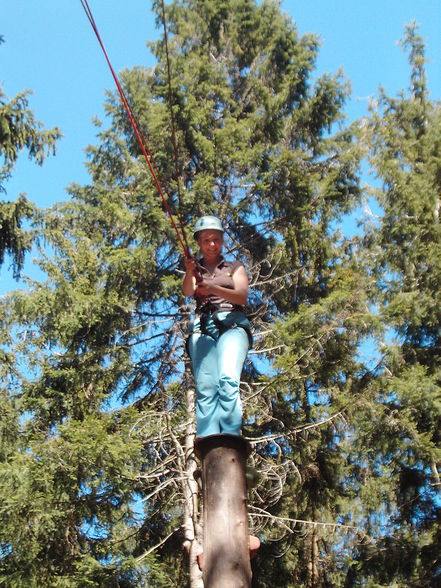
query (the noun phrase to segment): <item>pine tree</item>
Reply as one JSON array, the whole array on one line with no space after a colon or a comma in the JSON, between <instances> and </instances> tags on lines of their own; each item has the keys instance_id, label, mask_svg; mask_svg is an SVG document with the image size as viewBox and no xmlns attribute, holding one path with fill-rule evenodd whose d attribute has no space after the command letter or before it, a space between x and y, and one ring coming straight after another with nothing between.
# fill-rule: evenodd
<instances>
[{"instance_id":1,"label":"pine tree","mask_svg":"<svg viewBox=\"0 0 441 588\"><path fill-rule=\"evenodd\" d=\"M319 43L314 35L301 36L275 2L179 0L167 6L173 108L176 122L179 179L182 190L181 215L188 224L199 214L216 213L224 221L229 251L247 263L253 288L249 307L256 329L256 343L244 375L245 432L255 447L253 459L262 477L250 499L252 528L268 543L254 569L259 585L305 586L343 585L348 568L339 550L348 531L359 540L348 517L352 488L344 481L352 475L347 422L353 417L352 397L364 386L356 356L359 340L370 331L372 318L367 309L368 276L333 227L360 199L358 157L351 130L343 127L342 107L350 89L340 73L312 80ZM194 555L200 532L191 450L194 434L191 381L184 353L185 327L191 311L181 292L182 262L175 238L116 94L109 93L106 107L111 123L106 129L97 121L99 145L88 149L90 186L71 186L71 200L56 206L41 218L40 262L48 282L34 284L29 292L13 294L1 308L5 347L5 403L14 410L13 443L2 466L3 529L0 533L0 580L15 586L167 586L200 585ZM151 44L158 63L151 71L140 67L122 73L122 81L169 191L171 206L178 200L172 149L164 41ZM190 560L190 573L180 553L184 544ZM281 545L288 550L284 558L274 558ZM153 3L160 21L161 4Z\"/></svg>"},{"instance_id":2,"label":"pine tree","mask_svg":"<svg viewBox=\"0 0 441 588\"><path fill-rule=\"evenodd\" d=\"M42 165L46 156L55 152L55 144L60 135L59 129L44 130L41 123L35 119L33 112L29 108L28 92L22 92L9 101L0 85L0 192L6 192L4 184L6 180L10 178L19 154L26 148L29 158L34 160L37 164ZM11 202L0 201L0 265L4 263L5 253L11 257L14 277L18 277L19 273L23 266L24 256L31 246L32 238L30 234L22 228L23 222L32 218L34 210L33 205L24 195L20 195L15 201ZM0 36L0 45L3 40Z\"/></svg>"},{"instance_id":3,"label":"pine tree","mask_svg":"<svg viewBox=\"0 0 441 588\"><path fill-rule=\"evenodd\" d=\"M441 164L441 112L439 103L430 101L427 87L425 48L416 24L407 25L402 45L408 53L411 73L409 90L392 99L382 89L378 101L372 105L369 123L364 128L364 139L369 148L370 163L381 184L374 192L383 210L381 219L368 233L365 241L369 249L370 264L378 282L376 304L386 332L382 351L384 368L370 391L374 403L371 422L362 429L365 463L371 463L360 500L365 500L377 546L360 551L361 570L354 577L369 578L373 586L441 586L440 535L440 426L441 422L440 355L440 283L441 233L439 220Z\"/></svg>"}]
</instances>

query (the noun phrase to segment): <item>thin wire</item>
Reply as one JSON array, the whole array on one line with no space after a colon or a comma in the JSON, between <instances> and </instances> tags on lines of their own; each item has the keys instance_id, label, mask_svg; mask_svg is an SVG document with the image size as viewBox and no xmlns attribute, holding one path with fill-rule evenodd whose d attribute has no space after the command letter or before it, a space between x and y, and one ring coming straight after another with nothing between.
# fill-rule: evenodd
<instances>
[{"instance_id":1,"label":"thin wire","mask_svg":"<svg viewBox=\"0 0 441 588\"><path fill-rule=\"evenodd\" d=\"M188 250L189 249L184 227L182 215L183 204L180 187L179 176L179 169L177 151L177 147L175 127L175 122L173 110L171 81L170 64L168 46L168 35L166 22L165 7L164 0L161 0L162 16L162 20L164 35L166 58L168 85L168 96L171 126L173 150L174 156L175 176L176 178L179 210L178 217L180 223L181 229Z\"/></svg>"},{"instance_id":2,"label":"thin wire","mask_svg":"<svg viewBox=\"0 0 441 588\"><path fill-rule=\"evenodd\" d=\"M175 222L169 206L167 203L164 193L165 189L163 189L159 180L160 176L158 169L151 154L148 149L147 144L143 136L138 123L117 76L114 70L102 40L95 22L87 0L80 0L84 10L100 45L114 80L125 109L142 152L144 156L167 213L169 217L184 253L186 259L191 257L188 247L182 222L181 223L182 237Z\"/></svg>"}]
</instances>

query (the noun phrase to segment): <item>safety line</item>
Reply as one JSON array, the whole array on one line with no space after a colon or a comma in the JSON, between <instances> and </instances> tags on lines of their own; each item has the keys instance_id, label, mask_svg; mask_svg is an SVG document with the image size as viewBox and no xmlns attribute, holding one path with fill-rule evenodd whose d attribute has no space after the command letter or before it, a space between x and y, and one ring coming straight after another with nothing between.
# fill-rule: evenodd
<instances>
[{"instance_id":1,"label":"safety line","mask_svg":"<svg viewBox=\"0 0 441 588\"><path fill-rule=\"evenodd\" d=\"M186 241L185 232L181 221L182 237L176 224L169 206L164 195L164 191L158 178L160 175L152 155L149 151L146 143L131 107L112 65L100 35L87 0L80 0L82 6L86 14L94 32L100 45L114 80L123 104L133 129L139 145L148 165L149 169L176 234L185 256L187 258L191 257Z\"/></svg>"},{"instance_id":2,"label":"safety line","mask_svg":"<svg viewBox=\"0 0 441 588\"><path fill-rule=\"evenodd\" d=\"M164 33L164 38L166 59L168 86L168 97L170 117L171 128L174 159L175 174L177 189L179 211L182 211L183 206L179 179L179 171L177 151L177 146L173 108L171 80L170 65L168 45L168 34L166 20L164 0L161 0L162 16L162 21ZM180 224L181 230L188 250L188 243L186 238L186 234L181 213L179 213L178 217Z\"/></svg>"}]
</instances>

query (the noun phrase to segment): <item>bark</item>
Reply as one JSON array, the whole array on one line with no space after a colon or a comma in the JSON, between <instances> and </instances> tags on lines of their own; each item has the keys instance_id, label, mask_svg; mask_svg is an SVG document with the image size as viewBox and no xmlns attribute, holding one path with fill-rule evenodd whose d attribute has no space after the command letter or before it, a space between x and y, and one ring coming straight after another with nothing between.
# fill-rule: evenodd
<instances>
[{"instance_id":1,"label":"bark","mask_svg":"<svg viewBox=\"0 0 441 588\"><path fill-rule=\"evenodd\" d=\"M197 464L194 453L195 427L195 420L194 422L196 395L194 388L190 386L191 378L191 371L189 363L186 364L186 379L187 385L186 389L187 401L188 421L185 439L185 457L186 471L184 487L184 548L187 554L189 563L189 568L190 588L203 588L202 573L198 566L197 555L202 552L202 531L199 518L198 484L195 478L195 473L197 469Z\"/></svg>"}]
</instances>

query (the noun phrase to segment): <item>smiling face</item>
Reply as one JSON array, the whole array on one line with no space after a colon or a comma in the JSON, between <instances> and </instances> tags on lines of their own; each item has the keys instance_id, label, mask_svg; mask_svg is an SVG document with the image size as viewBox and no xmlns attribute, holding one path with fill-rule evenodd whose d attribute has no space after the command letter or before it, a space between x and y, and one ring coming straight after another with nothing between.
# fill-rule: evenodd
<instances>
[{"instance_id":1,"label":"smiling face","mask_svg":"<svg viewBox=\"0 0 441 588\"><path fill-rule=\"evenodd\" d=\"M221 255L223 244L223 234L221 231L212 229L207 229L198 233L197 241L201 250L202 255L205 261L209 263L216 263Z\"/></svg>"}]
</instances>

